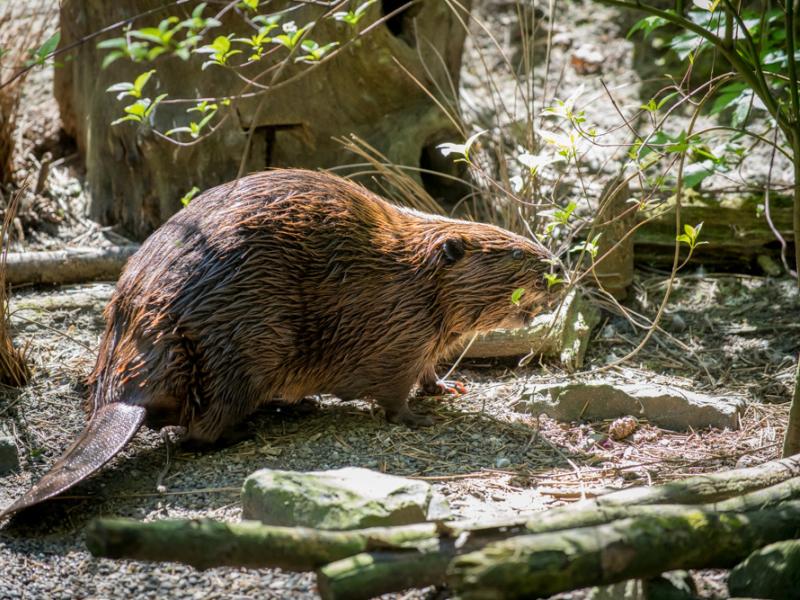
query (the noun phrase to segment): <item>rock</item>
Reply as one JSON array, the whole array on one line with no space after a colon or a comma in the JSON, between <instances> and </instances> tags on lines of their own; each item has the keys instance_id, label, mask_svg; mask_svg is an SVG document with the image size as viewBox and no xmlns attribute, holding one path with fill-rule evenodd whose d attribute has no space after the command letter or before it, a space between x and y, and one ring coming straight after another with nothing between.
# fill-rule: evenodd
<instances>
[{"instance_id":1,"label":"rock","mask_svg":"<svg viewBox=\"0 0 800 600\"><path fill-rule=\"evenodd\" d=\"M575 383L529 386L524 395L524 399L514 406L518 412L543 413L555 419L564 421L612 419L627 415L644 418L661 427L674 430L709 427L738 429L738 416L744 408L744 399L733 397L717 398L678 388L653 384L613 384L600 381L596 382Z\"/></svg>"},{"instance_id":2,"label":"rock","mask_svg":"<svg viewBox=\"0 0 800 600\"><path fill-rule=\"evenodd\" d=\"M693 600L697 598L697 591L695 583L688 571L678 570L662 573L660 576L649 579L644 582L645 588L645 592L647 600Z\"/></svg>"},{"instance_id":3,"label":"rock","mask_svg":"<svg viewBox=\"0 0 800 600\"><path fill-rule=\"evenodd\" d=\"M330 530L345 530L376 526L394 526L449 518L450 512L445 499L434 492L430 483L385 474L361 468L349 467L330 471L302 472L263 469L252 474L245 480L242 492L243 518L261 520L264 524L287 526L304 526Z\"/></svg>"},{"instance_id":4,"label":"rock","mask_svg":"<svg viewBox=\"0 0 800 600\"><path fill-rule=\"evenodd\" d=\"M783 272L782 268L771 256L764 254L759 254L756 258L756 262L767 275L774 277L780 276Z\"/></svg>"},{"instance_id":5,"label":"rock","mask_svg":"<svg viewBox=\"0 0 800 600\"><path fill-rule=\"evenodd\" d=\"M611 585L592 588L588 595L589 600L693 600L697 598L695 584L689 573L685 571L671 571L654 578L645 580L630 580Z\"/></svg>"},{"instance_id":6,"label":"rock","mask_svg":"<svg viewBox=\"0 0 800 600\"><path fill-rule=\"evenodd\" d=\"M754 552L731 571L728 580L729 593L733 596L737 596L772 599L797 598L800 587L800 540L788 540L771 544Z\"/></svg>"},{"instance_id":7,"label":"rock","mask_svg":"<svg viewBox=\"0 0 800 600\"><path fill-rule=\"evenodd\" d=\"M576 72L581 75L595 74L601 71L605 58L597 47L589 44L583 44L576 49L572 54L570 62Z\"/></svg>"},{"instance_id":8,"label":"rock","mask_svg":"<svg viewBox=\"0 0 800 600\"><path fill-rule=\"evenodd\" d=\"M0 421L0 475L3 475L11 471L15 471L19 470L19 458L18 451L15 440L8 427L4 422Z\"/></svg>"}]
</instances>

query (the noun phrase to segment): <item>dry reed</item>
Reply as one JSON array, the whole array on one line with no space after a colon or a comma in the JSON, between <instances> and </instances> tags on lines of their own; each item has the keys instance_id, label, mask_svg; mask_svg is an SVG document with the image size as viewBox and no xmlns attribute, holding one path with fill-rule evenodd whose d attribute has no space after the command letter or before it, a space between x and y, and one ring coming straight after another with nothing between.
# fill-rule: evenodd
<instances>
[{"instance_id":1,"label":"dry reed","mask_svg":"<svg viewBox=\"0 0 800 600\"><path fill-rule=\"evenodd\" d=\"M30 70L20 76L16 76L25 66L30 57L30 52L40 47L45 38L52 20L53 12L58 6L51 0L39 0L31 3L10 2L4 3L0 9L0 185L13 184L15 171L14 156L17 139L23 84Z\"/></svg>"},{"instance_id":2,"label":"dry reed","mask_svg":"<svg viewBox=\"0 0 800 600\"><path fill-rule=\"evenodd\" d=\"M21 197L27 186L27 180L12 197L5 211L0 236L2 247L0 254L0 384L18 387L25 385L30 377L31 373L27 360L29 347L27 343L23 348L19 348L12 343L7 285L6 284L6 267L7 255L11 240L13 222L15 218Z\"/></svg>"}]
</instances>

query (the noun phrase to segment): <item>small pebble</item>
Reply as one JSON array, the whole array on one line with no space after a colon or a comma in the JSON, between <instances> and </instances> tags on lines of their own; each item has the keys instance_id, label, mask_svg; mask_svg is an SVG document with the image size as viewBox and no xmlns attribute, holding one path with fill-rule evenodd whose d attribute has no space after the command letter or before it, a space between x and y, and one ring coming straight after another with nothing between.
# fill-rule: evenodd
<instances>
[{"instance_id":1,"label":"small pebble","mask_svg":"<svg viewBox=\"0 0 800 600\"><path fill-rule=\"evenodd\" d=\"M686 330L687 326L686 322L680 314L675 313L675 314L670 315L670 329L676 332L681 332Z\"/></svg>"},{"instance_id":2,"label":"small pebble","mask_svg":"<svg viewBox=\"0 0 800 600\"><path fill-rule=\"evenodd\" d=\"M498 457L495 462L495 466L498 468L506 468L510 466L511 462L508 458L504 457Z\"/></svg>"}]
</instances>

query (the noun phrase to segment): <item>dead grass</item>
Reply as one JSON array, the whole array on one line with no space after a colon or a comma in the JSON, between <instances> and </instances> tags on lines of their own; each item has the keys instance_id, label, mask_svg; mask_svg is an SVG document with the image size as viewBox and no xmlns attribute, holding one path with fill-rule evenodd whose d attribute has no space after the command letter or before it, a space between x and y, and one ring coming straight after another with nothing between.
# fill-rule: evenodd
<instances>
[{"instance_id":1,"label":"dead grass","mask_svg":"<svg viewBox=\"0 0 800 600\"><path fill-rule=\"evenodd\" d=\"M31 374L27 359L29 345L19 348L13 344L10 331L11 327L9 314L8 291L6 281L6 264L8 251L11 241L12 228L19 206L20 199L27 186L27 182L14 194L6 208L0 233L0 243L2 247L0 254L0 383L11 386L20 387L27 383Z\"/></svg>"},{"instance_id":2,"label":"dead grass","mask_svg":"<svg viewBox=\"0 0 800 600\"><path fill-rule=\"evenodd\" d=\"M38 48L44 40L48 26L58 7L52 0L40 0L29 3L11 2L4 3L0 11L0 86L0 184L4 185L14 183L15 169L15 150L18 130L17 125L20 114L20 103L23 86L27 73L15 78L15 74L26 65L30 50Z\"/></svg>"}]
</instances>

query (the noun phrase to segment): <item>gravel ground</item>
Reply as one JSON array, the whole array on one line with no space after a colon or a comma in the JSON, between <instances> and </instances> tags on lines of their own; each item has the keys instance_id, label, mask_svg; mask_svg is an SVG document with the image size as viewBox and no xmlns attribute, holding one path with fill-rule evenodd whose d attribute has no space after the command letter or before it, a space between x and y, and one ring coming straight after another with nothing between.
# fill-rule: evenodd
<instances>
[{"instance_id":1,"label":"gravel ground","mask_svg":"<svg viewBox=\"0 0 800 600\"><path fill-rule=\"evenodd\" d=\"M201 573L184 566L91 558L83 544L82 530L91 518L106 514L147 520L205 516L223 520L239 520L238 490L245 476L261 467L314 470L352 465L429 479L449 501L456 516L470 518L508 517L570 502L612 488L663 481L698 473L760 462L777 456L787 405L750 405L739 431L667 432L644 423L632 437L619 443L601 439L609 423L562 423L517 413L511 408L527 385L566 378L555 364L522 369L474 364L462 367L456 375L468 383L469 393L459 398L419 399L417 409L434 414L436 426L417 430L386 424L379 410L364 402L343 403L326 398L310 413L270 406L247 423L254 437L231 447L201 455L168 450L160 435L143 429L129 446L102 471L56 501L22 515L0 531L0 598L142 598L170 597L185 598L315 597L313 576L272 570L214 569ZM0 506L6 505L37 479L83 427L82 380L91 368L102 325L101 309L113 289L110 284L93 284L51 292L29 291L14 295L12 310L17 339L28 341L35 372L33 380L22 392L0 391L0 418L11 417L23 463L23 471L0 478ZM773 381L783 381L777 376L792 369L768 353L751 353L744 348L727 361L707 365L715 377L728 372L726 383L715 388L717 395L746 393L756 374L774 369ZM700 388L690 380L667 373L688 371L665 362L664 339L628 366L611 372L608 379L622 381L657 380ZM616 349L637 337L613 319L602 326L588 358L590 367L606 364L609 343ZM708 294L686 294L675 309L692 307L692 317L716 326L732 322ZM753 288L752 297L776 297L785 290L781 281L755 280L743 289ZM764 345L780 344L779 331L767 328L758 336ZM784 377L782 386L772 390L785 401L791 381ZM433 590L415 590L402 598L431 597ZM711 348L697 348L700 357L720 355ZM609 339L609 326L625 340ZM709 574L699 578L710 587ZM752 332L744 332L741 339L752 339Z\"/></svg>"},{"instance_id":2,"label":"gravel ground","mask_svg":"<svg viewBox=\"0 0 800 600\"><path fill-rule=\"evenodd\" d=\"M627 382L659 380L721 396L734 393L751 401L739 431L666 432L643 422L631 438L618 442L602 439L609 423L561 423L515 412L512 407L527 384L567 379L568 375L552 363L514 370L510 364L464 364L455 375L467 382L471 392L459 398L420 399L417 409L434 414L436 426L415 431L385 423L381 412L365 402L342 403L326 398L309 415L277 406L263 410L248 423L253 438L220 451L194 455L172 448L156 433L144 430L102 471L60 498L0 528L0 598L314 598L314 576L273 570L211 569L203 573L178 565L95 559L85 549L82 530L90 519L104 514L147 519L203 516L226 520L240 519L238 491L245 476L262 467L307 470L358 466L431 480L461 518L509 516L568 503L610 488L656 483L694 474L763 462L777 456L787 411L791 391L798 336L791 334L800 320L797 290L786 280L693 273L677 282L661 332L632 360L605 373L610 380ZM0 419L11 422L22 460L22 472L0 477L0 506L7 505L41 475L83 428L83 380L92 367L103 324L101 311L113 287L106 283L54 291L16 290L12 302L16 338L27 343L35 377L23 391L0 390ZM588 195L593 195L616 168L627 134L600 80L607 82L621 110L636 110L641 101L624 28L612 10L587 2L568 2L553 27L554 52L546 78L538 62L537 87L547 79L548 100L565 97L584 83L581 105L606 137L586 158ZM58 140L57 115L49 91L51 73L42 70L28 80L22 124L29 153L21 159L32 177L39 173L39 156L47 148L64 161L51 169L45 192L31 199L25 230L28 249L119 242L119 236L81 217L86 199L73 149ZM496 61L494 42L484 35L471 39L464 67L462 89L466 119L477 126L496 126L494 102L500 97L511 106L516 93L507 75L498 78L495 100L487 95L480 48ZM643 333L621 317L608 317L599 327L587 360L587 373L609 364L636 346ZM502 50L513 57L519 43L513 32L513 1L486 0L479 5ZM632 308L652 317L666 286L660 274L638 273ZM726 597L724 570L694 573L703 597ZM447 592L416 590L394 597L427 599ZM498 122L513 132L514 111ZM489 70L499 76L503 64L489 61ZM583 590L559 598L585 598ZM559 193L572 194L571 182ZM587 64L570 62L575 54Z\"/></svg>"}]
</instances>

